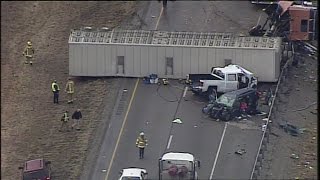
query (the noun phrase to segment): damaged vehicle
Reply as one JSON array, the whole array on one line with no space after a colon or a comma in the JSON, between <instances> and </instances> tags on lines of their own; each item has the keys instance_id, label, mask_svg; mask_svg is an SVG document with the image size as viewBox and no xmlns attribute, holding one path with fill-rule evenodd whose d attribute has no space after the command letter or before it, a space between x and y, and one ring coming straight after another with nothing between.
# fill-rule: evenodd
<instances>
[{"instance_id":1,"label":"damaged vehicle","mask_svg":"<svg viewBox=\"0 0 320 180\"><path fill-rule=\"evenodd\" d=\"M215 101L211 101L207 106L202 109L202 112L209 115L211 118L216 119L227 121L229 121L236 117L240 116L241 114L240 106L241 102L245 102L248 104L247 113L252 115L257 113L257 109L259 96L257 90L253 88L245 88L243 89L236 90L234 91L228 92L222 95Z\"/></svg>"},{"instance_id":2,"label":"damaged vehicle","mask_svg":"<svg viewBox=\"0 0 320 180\"><path fill-rule=\"evenodd\" d=\"M187 82L190 82L192 92L197 95L204 95L210 99L210 96L216 96L219 94L232 91L239 89L251 87L256 89L258 81L252 72L249 71L238 65L231 64L222 68L216 67L211 69L211 74L189 74L187 77Z\"/></svg>"}]
</instances>

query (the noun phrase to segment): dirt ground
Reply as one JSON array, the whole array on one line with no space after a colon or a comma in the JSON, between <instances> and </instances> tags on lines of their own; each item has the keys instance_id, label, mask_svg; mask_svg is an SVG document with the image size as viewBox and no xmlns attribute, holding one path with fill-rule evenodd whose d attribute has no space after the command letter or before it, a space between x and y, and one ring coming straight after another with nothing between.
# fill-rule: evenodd
<instances>
[{"instance_id":1,"label":"dirt ground","mask_svg":"<svg viewBox=\"0 0 320 180\"><path fill-rule=\"evenodd\" d=\"M106 105L110 107L111 112L119 86L117 79L99 78L75 78L75 95L76 101L68 106L65 92L61 91L59 105L53 104L53 96L51 90L51 83L54 78L63 90L68 76L68 38L70 29L86 26L112 28L119 25L122 20L131 16L135 10L136 6L134 1L126 2L49 2L24 1L18 2L1 1L1 146L1 179L12 180L19 179L20 175L18 168L26 160L42 157L52 161L53 175L54 179L78 179L82 167L85 162L86 153L97 127L101 124L99 116ZM72 112L78 108L82 109L83 117L82 130L78 132L58 132L60 124L60 118L65 110ZM33 66L23 64L24 59L22 52L27 40L31 40L36 51Z\"/></svg>"},{"instance_id":2,"label":"dirt ground","mask_svg":"<svg viewBox=\"0 0 320 180\"><path fill-rule=\"evenodd\" d=\"M307 56L306 55L300 63L298 67L290 67L285 81L279 86L281 86L275 106L275 115L272 121L272 135L270 135L270 140L262 167L262 173L260 179L293 179L297 178L302 179L317 179L318 177L317 171L318 167L317 139L318 123L318 69L318 60ZM300 128L305 128L305 132L297 137L292 136L279 127L278 123L284 122L285 121ZM297 154L298 159L291 158Z\"/></svg>"},{"instance_id":3,"label":"dirt ground","mask_svg":"<svg viewBox=\"0 0 320 180\"><path fill-rule=\"evenodd\" d=\"M42 2L5 2L1 1L1 146L1 179L12 180L19 179L20 172L17 168L26 160L42 157L52 161L53 175L54 179L78 179L86 160L86 156L96 132L101 123L100 119L101 112L105 106L110 107L108 116L110 116L119 86L118 79L98 78L74 78L76 85L76 102L70 106L66 102L66 94L62 91L60 95L60 105L52 104L51 80L56 79L63 90L68 76L68 38L70 29L85 26L114 28L122 21L134 15L137 7L135 1L125 2ZM299 68L292 67L281 91L272 131L276 135L271 135L260 179L291 179L295 177L317 179L317 104L305 110L294 112L290 110L302 108L316 101L318 92L317 85L317 60L306 58ZM81 132L59 133L60 118L65 110L73 111L77 108L81 108L84 115ZM285 120L299 127L308 129L300 137L293 137L277 127L276 123ZM22 55L23 48L30 38L36 51L35 59L33 67L23 64L24 59ZM298 154L300 159L290 159L292 153ZM311 163L307 166L303 165L307 161Z\"/></svg>"}]
</instances>

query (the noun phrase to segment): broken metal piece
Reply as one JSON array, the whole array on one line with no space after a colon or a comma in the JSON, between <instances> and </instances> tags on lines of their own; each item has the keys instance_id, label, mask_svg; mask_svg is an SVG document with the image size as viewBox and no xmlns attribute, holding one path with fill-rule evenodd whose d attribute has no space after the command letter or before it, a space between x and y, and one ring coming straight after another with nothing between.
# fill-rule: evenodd
<instances>
[{"instance_id":1,"label":"broken metal piece","mask_svg":"<svg viewBox=\"0 0 320 180\"><path fill-rule=\"evenodd\" d=\"M242 155L246 153L245 149L240 149L236 151L235 154Z\"/></svg>"}]
</instances>

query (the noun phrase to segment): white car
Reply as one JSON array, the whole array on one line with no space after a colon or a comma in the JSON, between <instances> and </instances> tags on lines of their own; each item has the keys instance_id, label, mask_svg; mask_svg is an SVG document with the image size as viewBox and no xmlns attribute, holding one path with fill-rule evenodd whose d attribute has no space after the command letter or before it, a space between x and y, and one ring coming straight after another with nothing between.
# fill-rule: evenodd
<instances>
[{"instance_id":1,"label":"white car","mask_svg":"<svg viewBox=\"0 0 320 180\"><path fill-rule=\"evenodd\" d=\"M121 176L120 176L119 180L146 180L147 176L147 172L146 169L138 168L126 168L120 171Z\"/></svg>"}]
</instances>

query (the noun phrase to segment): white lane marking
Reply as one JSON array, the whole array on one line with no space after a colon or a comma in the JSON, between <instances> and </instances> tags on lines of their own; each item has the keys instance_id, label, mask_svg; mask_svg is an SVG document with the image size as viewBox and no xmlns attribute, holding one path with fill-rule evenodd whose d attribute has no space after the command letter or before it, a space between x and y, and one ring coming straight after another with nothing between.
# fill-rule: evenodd
<instances>
[{"instance_id":1,"label":"white lane marking","mask_svg":"<svg viewBox=\"0 0 320 180\"><path fill-rule=\"evenodd\" d=\"M159 18L158 16L157 22L155 28L155 30L157 30L159 23L163 12L163 8L162 6L160 13Z\"/></svg>"},{"instance_id":2,"label":"white lane marking","mask_svg":"<svg viewBox=\"0 0 320 180\"><path fill-rule=\"evenodd\" d=\"M210 176L210 180L212 180L212 178L215 168L219 154L219 153L221 149L221 147L224 137L228 123L227 121L225 124L225 125L222 135L218 149L214 162Z\"/></svg>"},{"instance_id":3,"label":"white lane marking","mask_svg":"<svg viewBox=\"0 0 320 180\"><path fill-rule=\"evenodd\" d=\"M183 94L183 98L185 98L188 88L189 87L185 87L184 93Z\"/></svg>"},{"instance_id":4,"label":"white lane marking","mask_svg":"<svg viewBox=\"0 0 320 180\"><path fill-rule=\"evenodd\" d=\"M173 135L170 135L169 140L167 145L167 149L169 149L172 139Z\"/></svg>"}]
</instances>

